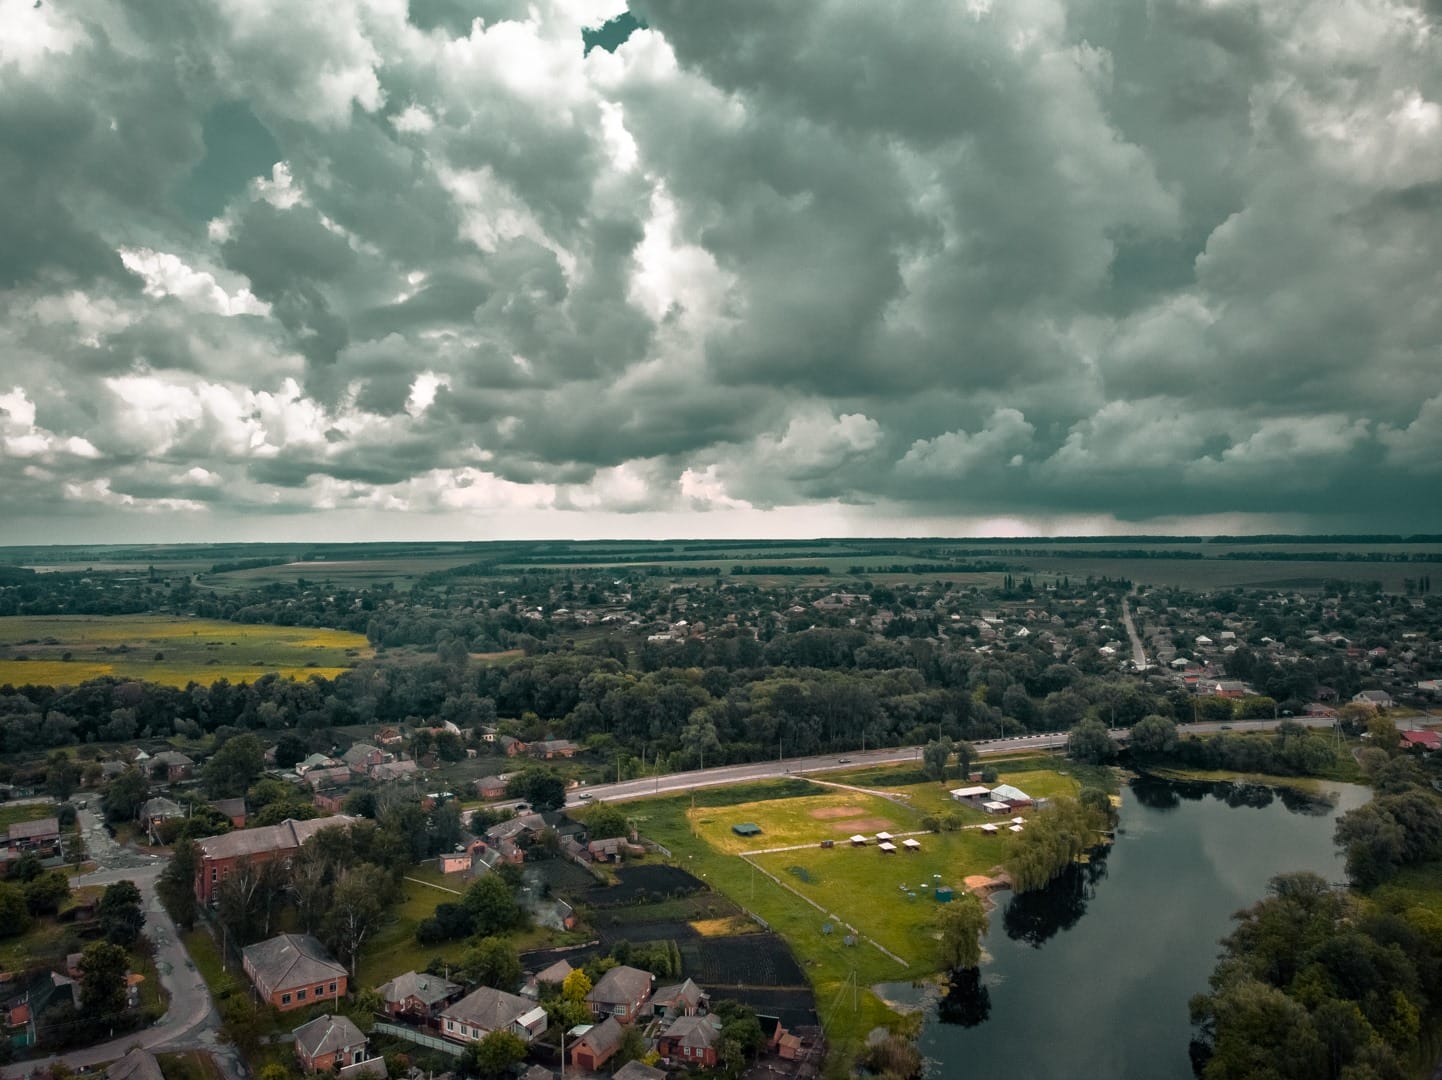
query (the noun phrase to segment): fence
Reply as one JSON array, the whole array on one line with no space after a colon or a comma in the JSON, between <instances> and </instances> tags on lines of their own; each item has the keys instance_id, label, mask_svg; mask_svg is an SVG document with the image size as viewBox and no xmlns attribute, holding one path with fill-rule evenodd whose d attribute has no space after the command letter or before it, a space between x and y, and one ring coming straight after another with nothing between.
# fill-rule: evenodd
<instances>
[{"instance_id":1,"label":"fence","mask_svg":"<svg viewBox=\"0 0 1442 1080\"><path fill-rule=\"evenodd\" d=\"M421 1032L406 1026L379 1021L373 1024L373 1031L391 1035L431 1049L443 1052L455 1057L461 1057L465 1051L464 1047L448 1040Z\"/></svg>"}]
</instances>

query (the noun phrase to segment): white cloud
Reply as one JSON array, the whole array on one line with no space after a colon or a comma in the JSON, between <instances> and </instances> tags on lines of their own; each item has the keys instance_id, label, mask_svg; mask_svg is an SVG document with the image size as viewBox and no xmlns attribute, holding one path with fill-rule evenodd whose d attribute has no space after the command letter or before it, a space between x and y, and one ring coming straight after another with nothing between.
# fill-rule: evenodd
<instances>
[{"instance_id":1,"label":"white cloud","mask_svg":"<svg viewBox=\"0 0 1442 1080\"><path fill-rule=\"evenodd\" d=\"M145 295L155 298L173 296L200 310L226 316L249 315L265 316L270 314L270 305L260 301L245 287L231 294L220 286L212 273L193 269L176 255L143 248L120 248L119 254L125 267L145 279Z\"/></svg>"},{"instance_id":2,"label":"white cloud","mask_svg":"<svg viewBox=\"0 0 1442 1080\"><path fill-rule=\"evenodd\" d=\"M1002 408L994 411L983 428L973 434L960 430L945 433L934 438L915 441L898 464L898 471L907 476L964 478L978 469L1021 465L1036 429L1018 409Z\"/></svg>"}]
</instances>

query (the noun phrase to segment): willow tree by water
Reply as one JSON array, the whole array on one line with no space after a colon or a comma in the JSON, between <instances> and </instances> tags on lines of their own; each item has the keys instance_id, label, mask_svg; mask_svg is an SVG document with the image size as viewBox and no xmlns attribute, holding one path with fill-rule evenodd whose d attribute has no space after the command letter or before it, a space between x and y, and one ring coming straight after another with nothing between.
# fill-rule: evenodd
<instances>
[{"instance_id":1,"label":"willow tree by water","mask_svg":"<svg viewBox=\"0 0 1442 1080\"><path fill-rule=\"evenodd\" d=\"M1059 876L1076 858L1099 844L1105 831L1114 824L1110 805L1104 793L1086 790L1079 799L1058 798L1028 819L1023 832L1019 835L1006 864L1015 892L1023 893L1042 888Z\"/></svg>"}]
</instances>

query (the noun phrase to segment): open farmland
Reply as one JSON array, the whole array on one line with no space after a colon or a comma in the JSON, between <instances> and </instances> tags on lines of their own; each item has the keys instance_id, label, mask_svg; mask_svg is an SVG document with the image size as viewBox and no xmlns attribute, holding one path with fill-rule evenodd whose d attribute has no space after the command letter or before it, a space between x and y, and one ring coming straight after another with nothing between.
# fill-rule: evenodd
<instances>
[{"instance_id":1,"label":"open farmland","mask_svg":"<svg viewBox=\"0 0 1442 1080\"><path fill-rule=\"evenodd\" d=\"M295 585L303 581L354 588L409 584L425 575L447 570L474 561L473 557L452 554L393 558L307 560L228 571L204 575L199 582L204 586L221 592L240 591L276 584Z\"/></svg>"},{"instance_id":2,"label":"open farmland","mask_svg":"<svg viewBox=\"0 0 1442 1080\"><path fill-rule=\"evenodd\" d=\"M229 623L215 620L179 619L160 616L15 616L0 618L0 684L75 685L87 679L110 675L181 686L190 682L211 683L223 678L232 682L251 681L271 672L302 679L314 674L333 677L372 652L363 635L327 629Z\"/></svg>"}]
</instances>

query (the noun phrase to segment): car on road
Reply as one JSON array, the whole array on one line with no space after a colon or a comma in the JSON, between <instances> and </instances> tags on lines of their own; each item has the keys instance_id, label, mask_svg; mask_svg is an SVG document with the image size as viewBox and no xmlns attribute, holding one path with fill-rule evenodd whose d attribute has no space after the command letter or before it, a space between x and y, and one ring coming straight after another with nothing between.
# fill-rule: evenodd
<instances>
[{"instance_id":1,"label":"car on road","mask_svg":"<svg viewBox=\"0 0 1442 1080\"><path fill-rule=\"evenodd\" d=\"M847 757L843 757L838 759L838 764L848 764L852 763L851 759Z\"/></svg>"},{"instance_id":2,"label":"car on road","mask_svg":"<svg viewBox=\"0 0 1442 1080\"><path fill-rule=\"evenodd\" d=\"M593 799L593 795L589 792L584 792L578 795L578 799L582 801L589 801Z\"/></svg>"}]
</instances>

